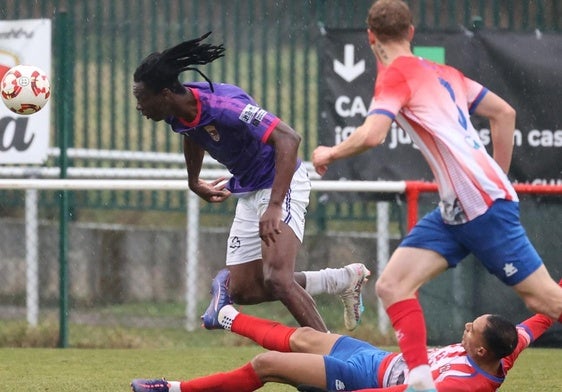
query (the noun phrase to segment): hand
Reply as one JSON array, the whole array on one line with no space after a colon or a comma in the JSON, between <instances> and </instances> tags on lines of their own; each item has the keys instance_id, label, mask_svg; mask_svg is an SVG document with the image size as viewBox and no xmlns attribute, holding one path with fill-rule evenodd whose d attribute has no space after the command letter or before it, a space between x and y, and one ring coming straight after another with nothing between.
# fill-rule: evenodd
<instances>
[{"instance_id":1,"label":"hand","mask_svg":"<svg viewBox=\"0 0 562 392\"><path fill-rule=\"evenodd\" d=\"M227 177L221 177L210 182L199 180L196 186L190 188L195 193L200 197L208 202L213 203L217 203L222 202L228 198L232 194L226 187L227 183Z\"/></svg>"},{"instance_id":2,"label":"hand","mask_svg":"<svg viewBox=\"0 0 562 392\"><path fill-rule=\"evenodd\" d=\"M332 147L323 146L319 146L313 151L312 158L312 162L315 169L318 174L322 176L327 172L328 166L332 161L331 156L332 151Z\"/></svg>"},{"instance_id":3,"label":"hand","mask_svg":"<svg viewBox=\"0 0 562 392\"><path fill-rule=\"evenodd\" d=\"M275 236L281 233L280 226L281 217L282 215L280 206L275 206L269 205L263 215L261 216L259 224L259 233L260 237L267 247L276 242Z\"/></svg>"}]
</instances>

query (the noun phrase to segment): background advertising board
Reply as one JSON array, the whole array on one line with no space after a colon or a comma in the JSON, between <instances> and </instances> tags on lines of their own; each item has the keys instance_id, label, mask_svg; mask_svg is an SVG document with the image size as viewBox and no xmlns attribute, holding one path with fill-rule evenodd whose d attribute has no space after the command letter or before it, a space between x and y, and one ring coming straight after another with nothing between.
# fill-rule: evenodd
<instances>
[{"instance_id":1,"label":"background advertising board","mask_svg":"<svg viewBox=\"0 0 562 392\"><path fill-rule=\"evenodd\" d=\"M0 101L0 164L40 164L46 160L49 145L50 127L50 103L48 102L43 109L34 114L25 116L16 114L10 110ZM28 19L30 20L0 21L0 80L11 67L20 64L39 66L51 79L51 21L47 19Z\"/></svg>"},{"instance_id":2,"label":"background advertising board","mask_svg":"<svg viewBox=\"0 0 562 392\"><path fill-rule=\"evenodd\" d=\"M451 65L506 99L517 111L514 154L509 176L513 181L537 184L562 184L562 111L558 108L562 83L562 42L559 35L504 32L475 32L417 32L412 46L415 54L437 62ZM322 94L320 144L333 145L345 139L363 121L373 95L376 70L374 57L368 44L366 30L327 30L322 51ZM432 180L433 176L422 156L405 132L393 124L384 144L354 158L338 161L331 165L324 179L375 180ZM472 121L488 151L492 151L491 137L487 121L473 116Z\"/></svg>"}]
</instances>

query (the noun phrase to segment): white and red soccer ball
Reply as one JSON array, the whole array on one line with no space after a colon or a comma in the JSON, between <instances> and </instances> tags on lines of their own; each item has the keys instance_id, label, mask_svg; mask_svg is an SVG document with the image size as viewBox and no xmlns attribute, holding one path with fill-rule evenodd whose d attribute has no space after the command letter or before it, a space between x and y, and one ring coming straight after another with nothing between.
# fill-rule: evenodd
<instances>
[{"instance_id":1,"label":"white and red soccer ball","mask_svg":"<svg viewBox=\"0 0 562 392\"><path fill-rule=\"evenodd\" d=\"M9 69L2 78L0 89L1 96L4 103L12 112L22 115L29 115L37 112L45 106L50 97L50 84L49 79L46 73L38 67L29 65L18 65Z\"/></svg>"}]
</instances>

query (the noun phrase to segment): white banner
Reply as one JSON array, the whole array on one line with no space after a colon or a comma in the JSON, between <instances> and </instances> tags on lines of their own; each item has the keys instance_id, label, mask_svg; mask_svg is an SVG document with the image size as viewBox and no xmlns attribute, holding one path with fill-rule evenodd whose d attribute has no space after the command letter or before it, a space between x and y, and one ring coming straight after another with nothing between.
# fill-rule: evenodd
<instances>
[{"instance_id":1,"label":"white banner","mask_svg":"<svg viewBox=\"0 0 562 392\"><path fill-rule=\"evenodd\" d=\"M0 101L0 164L40 164L46 160L49 145L50 127L50 103L37 113L26 116L13 113ZM51 78L51 19L30 19L28 20L0 21L0 81L8 69L18 64L33 65L39 67L47 73L51 82L51 91L54 87Z\"/></svg>"}]
</instances>

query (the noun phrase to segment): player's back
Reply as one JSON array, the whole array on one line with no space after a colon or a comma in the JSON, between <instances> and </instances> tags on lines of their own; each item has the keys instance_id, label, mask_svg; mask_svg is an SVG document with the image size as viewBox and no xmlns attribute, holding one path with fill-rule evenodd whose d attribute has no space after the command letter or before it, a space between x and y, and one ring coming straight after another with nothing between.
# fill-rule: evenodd
<instances>
[{"instance_id":1,"label":"player's back","mask_svg":"<svg viewBox=\"0 0 562 392\"><path fill-rule=\"evenodd\" d=\"M407 132L428 162L438 183L445 219L450 223L462 223L483 214L494 200L501 198L516 200L516 195L507 178L499 166L487 152L470 120L470 115L487 91L482 85L466 77L459 71L452 67L431 62L421 58L404 56L395 60L384 72L376 97L381 96L383 100L395 101L401 106L396 118L397 123ZM464 207L462 213L458 213L458 205Z\"/></svg>"}]
</instances>

